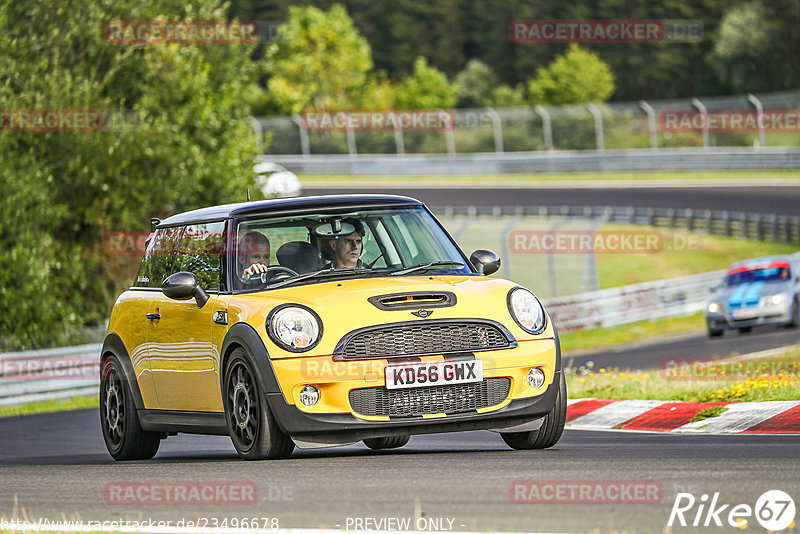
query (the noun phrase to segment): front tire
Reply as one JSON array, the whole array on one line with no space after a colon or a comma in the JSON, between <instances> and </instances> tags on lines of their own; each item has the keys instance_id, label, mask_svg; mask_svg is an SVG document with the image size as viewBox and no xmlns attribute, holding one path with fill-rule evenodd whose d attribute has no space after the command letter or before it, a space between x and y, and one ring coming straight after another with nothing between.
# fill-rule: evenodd
<instances>
[{"instance_id":1,"label":"front tire","mask_svg":"<svg viewBox=\"0 0 800 534\"><path fill-rule=\"evenodd\" d=\"M742 327L738 328L739 333L742 334L746 334L751 332L752 331L752 327L750 326L746 326L748 327Z\"/></svg>"},{"instance_id":2,"label":"front tire","mask_svg":"<svg viewBox=\"0 0 800 534\"><path fill-rule=\"evenodd\" d=\"M375 450L390 449L402 447L408 443L410 439L410 435L399 435L395 436L376 438L363 439L364 444L371 449Z\"/></svg>"},{"instance_id":3,"label":"front tire","mask_svg":"<svg viewBox=\"0 0 800 534\"><path fill-rule=\"evenodd\" d=\"M144 431L139 422L130 387L119 360L114 354L101 361L100 406L100 419L103 436L107 449L113 458L118 461L150 459L156 455L162 435L158 433Z\"/></svg>"},{"instance_id":4,"label":"front tire","mask_svg":"<svg viewBox=\"0 0 800 534\"><path fill-rule=\"evenodd\" d=\"M552 410L545 417L542 426L537 430L525 432L507 433L501 433L501 437L511 448L519 450L542 449L551 447L558 442L563 432L566 420L567 394L565 379L562 371L558 389Z\"/></svg>"},{"instance_id":5,"label":"front tire","mask_svg":"<svg viewBox=\"0 0 800 534\"><path fill-rule=\"evenodd\" d=\"M261 385L254 372L247 353L242 348L237 348L232 353L225 366L223 399L224 400L226 423L231 440L238 454L245 460L257 460L286 458L290 456L294 448L294 441L281 431L270 411Z\"/></svg>"},{"instance_id":6,"label":"front tire","mask_svg":"<svg viewBox=\"0 0 800 534\"><path fill-rule=\"evenodd\" d=\"M791 315L789 321L786 325L787 328L792 328L796 327L800 325L800 303L797 298L795 298L792 305Z\"/></svg>"}]
</instances>

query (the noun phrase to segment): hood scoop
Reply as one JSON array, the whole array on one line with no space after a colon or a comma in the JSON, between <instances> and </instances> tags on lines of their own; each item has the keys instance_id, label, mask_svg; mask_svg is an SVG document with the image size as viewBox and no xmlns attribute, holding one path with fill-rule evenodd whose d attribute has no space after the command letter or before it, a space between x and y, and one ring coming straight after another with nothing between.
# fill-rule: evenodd
<instances>
[{"instance_id":1,"label":"hood scoop","mask_svg":"<svg viewBox=\"0 0 800 534\"><path fill-rule=\"evenodd\" d=\"M457 300L455 294L451 292L427 291L420 291L418 292L410 292L389 294L369 297L368 301L379 309L386 311L403 310L414 310L424 308L437 308L450 307L455 305Z\"/></svg>"}]
</instances>

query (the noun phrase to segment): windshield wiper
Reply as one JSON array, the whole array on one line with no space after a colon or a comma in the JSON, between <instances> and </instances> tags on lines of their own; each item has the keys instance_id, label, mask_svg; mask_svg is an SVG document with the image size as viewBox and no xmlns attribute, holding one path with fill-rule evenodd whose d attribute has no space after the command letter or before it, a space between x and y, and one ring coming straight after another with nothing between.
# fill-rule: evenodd
<instances>
[{"instance_id":1,"label":"windshield wiper","mask_svg":"<svg viewBox=\"0 0 800 534\"><path fill-rule=\"evenodd\" d=\"M465 266L462 262L452 261L436 261L430 262L417 264L403 269L391 272L390 275L394 276L401 275L416 271L438 266L448 266L462 268Z\"/></svg>"},{"instance_id":2,"label":"windshield wiper","mask_svg":"<svg viewBox=\"0 0 800 534\"><path fill-rule=\"evenodd\" d=\"M372 269L362 268L343 268L339 269L335 268L329 268L307 273L274 283L265 286L269 289L273 289L297 282L314 278L322 278L335 275L344 275L370 273L374 271Z\"/></svg>"}]
</instances>

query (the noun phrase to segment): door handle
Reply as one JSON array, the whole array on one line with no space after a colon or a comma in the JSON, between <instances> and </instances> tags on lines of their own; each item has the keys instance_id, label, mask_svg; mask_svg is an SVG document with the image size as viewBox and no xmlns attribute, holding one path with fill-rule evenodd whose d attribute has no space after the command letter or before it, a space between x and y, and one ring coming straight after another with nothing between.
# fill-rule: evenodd
<instances>
[{"instance_id":1,"label":"door handle","mask_svg":"<svg viewBox=\"0 0 800 534\"><path fill-rule=\"evenodd\" d=\"M160 313L147 313L146 316L147 319L152 320L157 320L161 318L161 317Z\"/></svg>"}]
</instances>

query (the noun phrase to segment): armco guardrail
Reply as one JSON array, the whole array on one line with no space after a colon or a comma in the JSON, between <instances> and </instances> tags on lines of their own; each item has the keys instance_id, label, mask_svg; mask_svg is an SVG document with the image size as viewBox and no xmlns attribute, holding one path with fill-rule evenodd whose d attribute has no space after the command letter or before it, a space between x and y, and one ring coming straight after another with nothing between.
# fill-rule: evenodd
<instances>
[{"instance_id":1,"label":"armco guardrail","mask_svg":"<svg viewBox=\"0 0 800 534\"><path fill-rule=\"evenodd\" d=\"M559 331L564 332L615 326L640 321L688 315L702 310L710 295L710 287L719 283L725 274L723 270L677 278L654 281L607 289L566 297L559 297L545 300L545 305Z\"/></svg>"},{"instance_id":2,"label":"armco guardrail","mask_svg":"<svg viewBox=\"0 0 800 534\"><path fill-rule=\"evenodd\" d=\"M99 356L103 344L95 343L75 346L8 353L0 353L0 406L44 400L96 394L99 390Z\"/></svg>"},{"instance_id":3,"label":"armco guardrail","mask_svg":"<svg viewBox=\"0 0 800 534\"><path fill-rule=\"evenodd\" d=\"M564 218L603 219L610 223L623 223L703 232L707 234L764 241L800 244L800 217L783 215L766 214L721 210L704 210L618 206L538 205L515 206L511 205L497 206L442 206L432 205L431 209L438 215L449 217L456 215L465 215L470 217L537 216L543 218Z\"/></svg>"},{"instance_id":4,"label":"armco guardrail","mask_svg":"<svg viewBox=\"0 0 800 534\"><path fill-rule=\"evenodd\" d=\"M731 147L726 148L629 149L598 151L594 150L492 153L376 155L336 155L322 154L300 155L260 155L258 161L274 161L296 173L310 175L367 175L371 176L438 175L494 175L528 173L690 171L762 169L800 169L800 148L767 148Z\"/></svg>"}]
</instances>

